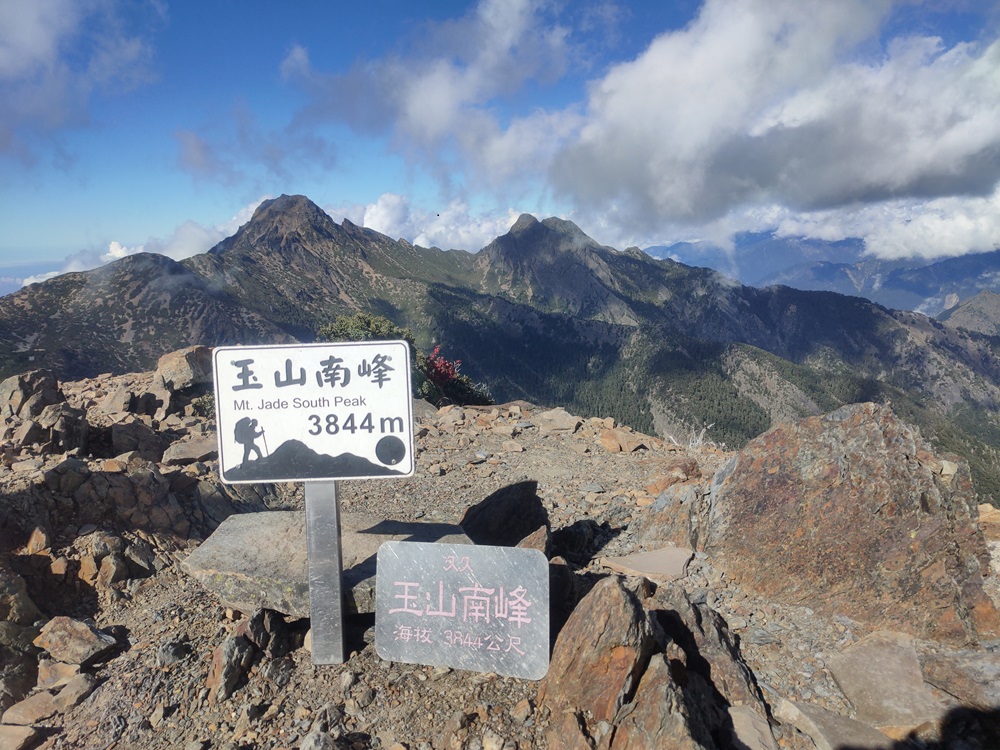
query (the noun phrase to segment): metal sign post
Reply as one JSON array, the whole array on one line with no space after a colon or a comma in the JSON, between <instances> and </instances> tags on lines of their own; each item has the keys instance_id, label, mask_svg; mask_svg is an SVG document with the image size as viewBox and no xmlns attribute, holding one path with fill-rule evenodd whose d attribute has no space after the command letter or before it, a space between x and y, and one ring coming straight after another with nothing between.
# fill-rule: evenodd
<instances>
[{"instance_id":1,"label":"metal sign post","mask_svg":"<svg viewBox=\"0 0 1000 750\"><path fill-rule=\"evenodd\" d=\"M344 639L342 583L342 559L337 481L310 481L305 483L305 493L310 609L310 622L312 633L312 664L339 664L344 662Z\"/></svg>"},{"instance_id":2,"label":"metal sign post","mask_svg":"<svg viewBox=\"0 0 1000 750\"><path fill-rule=\"evenodd\" d=\"M305 483L313 664L342 663L344 659L341 542L336 480L404 477L414 474L413 429L409 346L404 340L306 345L216 348L213 355L220 476L225 483L300 481Z\"/></svg>"}]
</instances>

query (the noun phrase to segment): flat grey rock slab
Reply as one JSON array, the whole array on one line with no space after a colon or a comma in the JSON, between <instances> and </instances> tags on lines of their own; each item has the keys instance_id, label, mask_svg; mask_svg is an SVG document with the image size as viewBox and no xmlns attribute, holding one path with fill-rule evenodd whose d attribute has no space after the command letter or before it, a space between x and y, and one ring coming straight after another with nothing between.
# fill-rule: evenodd
<instances>
[{"instance_id":1,"label":"flat grey rock slab","mask_svg":"<svg viewBox=\"0 0 1000 750\"><path fill-rule=\"evenodd\" d=\"M853 750L890 750L894 743L889 737L868 725L849 717L834 713L818 705L794 702L781 698L775 712L775 718L794 727L811 738L818 750L842 750L847 747Z\"/></svg>"},{"instance_id":2,"label":"flat grey rock slab","mask_svg":"<svg viewBox=\"0 0 1000 750\"><path fill-rule=\"evenodd\" d=\"M32 727L24 726L0 726L0 748L4 748L4 750L25 750L36 745L38 739L41 735L38 731Z\"/></svg>"},{"instance_id":3,"label":"flat grey rock slab","mask_svg":"<svg viewBox=\"0 0 1000 750\"><path fill-rule=\"evenodd\" d=\"M990 710L1000 705L1000 652L967 651L936 654L925 657L921 660L925 681L957 698L965 704L984 710Z\"/></svg>"},{"instance_id":4,"label":"flat grey rock slab","mask_svg":"<svg viewBox=\"0 0 1000 750\"><path fill-rule=\"evenodd\" d=\"M747 750L779 750L767 719L760 713L748 705L729 706L728 713L733 725L733 730L737 740L746 746Z\"/></svg>"},{"instance_id":5,"label":"flat grey rock slab","mask_svg":"<svg viewBox=\"0 0 1000 750\"><path fill-rule=\"evenodd\" d=\"M310 615L305 511L270 511L229 516L182 564L183 569L219 598L223 605L248 614L263 607L291 616L306 618ZM371 613L375 611L375 579L377 550L384 541L441 542L451 544L471 544L459 526L450 524L392 521L364 514L341 513L341 533L345 607L351 612Z\"/></svg>"},{"instance_id":6,"label":"flat grey rock slab","mask_svg":"<svg viewBox=\"0 0 1000 750\"><path fill-rule=\"evenodd\" d=\"M171 465L185 465L218 457L218 443L215 435L204 435L185 440L180 440L173 443L164 451L162 462Z\"/></svg>"},{"instance_id":7,"label":"flat grey rock slab","mask_svg":"<svg viewBox=\"0 0 1000 750\"><path fill-rule=\"evenodd\" d=\"M673 580L687 576L687 567L694 554L693 550L677 547L667 547L656 550L637 553L621 557L608 557L600 559L600 564L613 571L630 575L642 576L655 580Z\"/></svg>"},{"instance_id":8,"label":"flat grey rock slab","mask_svg":"<svg viewBox=\"0 0 1000 750\"><path fill-rule=\"evenodd\" d=\"M917 654L911 636L891 631L879 631L860 640L828 660L829 667L836 681L852 704L859 720L874 727L914 727L927 721L937 721L945 712L946 708L933 694L924 682Z\"/></svg>"}]
</instances>

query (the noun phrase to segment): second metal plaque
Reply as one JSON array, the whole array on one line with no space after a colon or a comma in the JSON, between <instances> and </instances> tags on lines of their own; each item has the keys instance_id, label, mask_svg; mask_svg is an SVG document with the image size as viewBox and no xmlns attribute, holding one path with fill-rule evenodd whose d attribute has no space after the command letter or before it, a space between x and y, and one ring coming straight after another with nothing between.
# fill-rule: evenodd
<instances>
[{"instance_id":1,"label":"second metal plaque","mask_svg":"<svg viewBox=\"0 0 1000 750\"><path fill-rule=\"evenodd\" d=\"M385 542L379 549L377 563L376 616L376 651L384 660L444 666L538 680L547 674L549 659L549 592L548 561L538 550L483 546L453 545L407 542Z\"/></svg>"}]
</instances>

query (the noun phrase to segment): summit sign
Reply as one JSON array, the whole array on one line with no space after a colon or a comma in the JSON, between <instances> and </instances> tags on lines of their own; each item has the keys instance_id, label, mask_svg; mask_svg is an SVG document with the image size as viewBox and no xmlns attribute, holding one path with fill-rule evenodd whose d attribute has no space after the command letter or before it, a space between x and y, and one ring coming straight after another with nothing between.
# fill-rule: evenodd
<instances>
[{"instance_id":1,"label":"summit sign","mask_svg":"<svg viewBox=\"0 0 1000 750\"><path fill-rule=\"evenodd\" d=\"M355 343L332 343L293 346L221 347L214 349L215 394L221 477L227 483L361 479L412 475L414 468L409 346L402 340Z\"/></svg>"}]
</instances>

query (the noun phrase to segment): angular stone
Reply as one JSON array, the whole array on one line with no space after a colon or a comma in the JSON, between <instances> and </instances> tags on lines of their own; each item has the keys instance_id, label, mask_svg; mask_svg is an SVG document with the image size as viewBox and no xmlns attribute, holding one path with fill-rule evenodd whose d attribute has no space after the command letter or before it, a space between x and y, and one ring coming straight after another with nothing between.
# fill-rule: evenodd
<instances>
[{"instance_id":1,"label":"angular stone","mask_svg":"<svg viewBox=\"0 0 1000 750\"><path fill-rule=\"evenodd\" d=\"M912 638L904 634L882 631L868 636L828 659L828 666L839 686L854 707L858 720L874 727L915 727L927 721L937 721L946 709L925 685Z\"/></svg>"},{"instance_id":2,"label":"angular stone","mask_svg":"<svg viewBox=\"0 0 1000 750\"><path fill-rule=\"evenodd\" d=\"M600 444L607 450L612 453L624 452L625 453L631 453L642 448L648 448L648 438L625 428L618 428L602 432L599 438Z\"/></svg>"},{"instance_id":3,"label":"angular stone","mask_svg":"<svg viewBox=\"0 0 1000 750\"><path fill-rule=\"evenodd\" d=\"M245 675L251 664L254 654L254 649L251 643L242 635L234 634L229 636L213 651L213 658L206 684L209 694L209 702L213 704L225 700L231 696L241 678Z\"/></svg>"},{"instance_id":4,"label":"angular stone","mask_svg":"<svg viewBox=\"0 0 1000 750\"><path fill-rule=\"evenodd\" d=\"M617 453L622 451L622 448L613 430L605 430L600 435L598 439L599 444L607 451L611 453Z\"/></svg>"},{"instance_id":5,"label":"angular stone","mask_svg":"<svg viewBox=\"0 0 1000 750\"><path fill-rule=\"evenodd\" d=\"M3 724L26 725L36 724L59 713L59 709L54 700L54 696L48 692L44 691L36 693L13 705L4 712L2 719Z\"/></svg>"},{"instance_id":6,"label":"angular stone","mask_svg":"<svg viewBox=\"0 0 1000 750\"><path fill-rule=\"evenodd\" d=\"M774 716L783 723L789 724L810 737L818 750L843 750L847 748L854 750L890 750L893 746L892 740L881 732L859 721L832 712L814 704L801 703L780 699Z\"/></svg>"},{"instance_id":7,"label":"angular stone","mask_svg":"<svg viewBox=\"0 0 1000 750\"><path fill-rule=\"evenodd\" d=\"M606 557L599 560L601 565L613 571L630 575L643 576L652 580L667 581L678 579L687 575L687 566L695 553L690 549L675 547L667 547L656 550L637 553L621 557Z\"/></svg>"},{"instance_id":8,"label":"angular stone","mask_svg":"<svg viewBox=\"0 0 1000 750\"><path fill-rule=\"evenodd\" d=\"M124 386L119 386L102 399L99 406L99 410L105 414L112 414L130 412L136 411L136 395L131 389Z\"/></svg>"},{"instance_id":9,"label":"angular stone","mask_svg":"<svg viewBox=\"0 0 1000 750\"><path fill-rule=\"evenodd\" d=\"M68 458L45 472L44 476L46 484L51 491L66 495L72 495L92 474L86 462L76 458Z\"/></svg>"},{"instance_id":10,"label":"angular stone","mask_svg":"<svg viewBox=\"0 0 1000 750\"><path fill-rule=\"evenodd\" d=\"M612 576L599 581L577 606L560 633L553 650L548 674L539 686L538 701L555 715L565 711L587 716L587 734L593 736L600 722L612 722L621 706L629 700L657 645L652 623L634 591L629 591L618 577Z\"/></svg>"},{"instance_id":11,"label":"angular stone","mask_svg":"<svg viewBox=\"0 0 1000 750\"><path fill-rule=\"evenodd\" d=\"M924 680L934 686L959 699L963 704L985 710L996 709L1000 704L1000 653L964 651L929 655L922 658L921 663Z\"/></svg>"},{"instance_id":12,"label":"angular stone","mask_svg":"<svg viewBox=\"0 0 1000 750\"><path fill-rule=\"evenodd\" d=\"M95 584L97 580L100 568L98 563L95 557L91 555L83 555L80 560L80 567L78 573L78 578L83 581L89 584Z\"/></svg>"},{"instance_id":13,"label":"angular stone","mask_svg":"<svg viewBox=\"0 0 1000 750\"><path fill-rule=\"evenodd\" d=\"M0 712L26 697L31 691L37 680L37 660L31 642L33 636L37 635L37 629L0 622Z\"/></svg>"},{"instance_id":14,"label":"angular stone","mask_svg":"<svg viewBox=\"0 0 1000 750\"><path fill-rule=\"evenodd\" d=\"M290 649L288 629L283 617L278 613L272 610L263 609L256 612L251 616L242 620L235 632L239 635L246 637L249 642L269 660L277 659L286 655Z\"/></svg>"},{"instance_id":15,"label":"angular stone","mask_svg":"<svg viewBox=\"0 0 1000 750\"><path fill-rule=\"evenodd\" d=\"M978 505L980 527L982 528L985 538L989 541L1000 541L1000 508L985 503Z\"/></svg>"},{"instance_id":16,"label":"angular stone","mask_svg":"<svg viewBox=\"0 0 1000 750\"><path fill-rule=\"evenodd\" d=\"M38 425L47 432L47 441L51 446L50 450L55 453L64 453L77 449L82 450L86 449L89 432L89 425L86 419L86 411L74 408L63 402L46 406L37 418Z\"/></svg>"},{"instance_id":17,"label":"angular stone","mask_svg":"<svg viewBox=\"0 0 1000 750\"><path fill-rule=\"evenodd\" d=\"M690 538L714 557L713 563L749 589L780 602L810 606L828 615L846 612L869 627L905 631L924 638L961 643L1000 636L1000 615L984 590L984 576L988 574L989 554L977 523L975 497L967 464L957 463L956 474L945 474L916 429L901 422L887 406L869 403L846 406L830 414L778 426L750 442L731 463L716 471L711 491L686 506L656 502L645 523L655 529L657 515L662 514L667 525L676 524L676 516L689 513Z\"/></svg>"},{"instance_id":18,"label":"angular stone","mask_svg":"<svg viewBox=\"0 0 1000 750\"><path fill-rule=\"evenodd\" d=\"M778 746L775 740L767 719L764 715L748 706L741 705L728 707L728 713L733 726L733 732L737 740L745 746L746 750L778 750Z\"/></svg>"},{"instance_id":19,"label":"angular stone","mask_svg":"<svg viewBox=\"0 0 1000 750\"><path fill-rule=\"evenodd\" d=\"M169 391L177 392L195 385L207 385L213 383L212 350L205 346L193 346L171 352L160 357L157 365L156 376Z\"/></svg>"},{"instance_id":20,"label":"angular stone","mask_svg":"<svg viewBox=\"0 0 1000 750\"><path fill-rule=\"evenodd\" d=\"M13 432L12 439L16 445L27 446L44 443L48 441L48 432L39 424L36 421L28 419L21 423ZM18 471L18 464L15 464L11 467Z\"/></svg>"},{"instance_id":21,"label":"angular stone","mask_svg":"<svg viewBox=\"0 0 1000 750\"><path fill-rule=\"evenodd\" d=\"M655 501L631 525L631 529L641 543L647 547L671 545L681 547L699 548L699 542L703 542L701 535L701 522L711 506L711 489L702 483L676 483L668 487L656 497Z\"/></svg>"},{"instance_id":22,"label":"angular stone","mask_svg":"<svg viewBox=\"0 0 1000 750\"><path fill-rule=\"evenodd\" d=\"M273 511L232 515L182 563L182 569L218 597L223 605L245 613L252 613L259 609L269 609L297 617L310 617L308 585L305 515L304 511ZM387 521L363 514L341 513L341 550L343 563L345 604L350 611L369 613L375 611L375 578L377 549L385 541L419 541L457 544L471 543L459 527L449 524Z\"/></svg>"},{"instance_id":23,"label":"angular stone","mask_svg":"<svg viewBox=\"0 0 1000 750\"><path fill-rule=\"evenodd\" d=\"M548 514L537 493L537 481L523 481L500 489L466 511L460 523L462 530L474 543L501 546L515 546L525 537L548 523Z\"/></svg>"},{"instance_id":24,"label":"angular stone","mask_svg":"<svg viewBox=\"0 0 1000 750\"><path fill-rule=\"evenodd\" d=\"M173 443L163 453L162 463L170 465L186 465L200 461L207 461L218 457L218 445L217 438L213 435L204 435L185 440L180 440Z\"/></svg>"},{"instance_id":25,"label":"angular stone","mask_svg":"<svg viewBox=\"0 0 1000 750\"><path fill-rule=\"evenodd\" d=\"M80 673L80 666L75 664L68 664L44 658L39 660L38 667L38 675L37 688L47 689L55 687L57 684L62 683Z\"/></svg>"},{"instance_id":26,"label":"angular stone","mask_svg":"<svg viewBox=\"0 0 1000 750\"><path fill-rule=\"evenodd\" d=\"M116 647L117 643L113 637L98 630L90 624L64 616L57 616L43 626L39 635L33 643L37 646L46 650L53 659L66 663L84 665L94 662L106 655Z\"/></svg>"},{"instance_id":27,"label":"angular stone","mask_svg":"<svg viewBox=\"0 0 1000 750\"><path fill-rule=\"evenodd\" d=\"M697 478L701 476L700 468L696 460L692 458L679 458L668 462L659 468L658 472L644 488L651 495L656 496L675 484Z\"/></svg>"},{"instance_id":28,"label":"angular stone","mask_svg":"<svg viewBox=\"0 0 1000 750\"><path fill-rule=\"evenodd\" d=\"M49 548L51 544L48 532L43 527L35 527L30 536L28 541L25 546L25 552L30 555L34 555L42 553Z\"/></svg>"},{"instance_id":29,"label":"angular stone","mask_svg":"<svg viewBox=\"0 0 1000 750\"><path fill-rule=\"evenodd\" d=\"M25 750L35 746L40 734L36 729L26 726L15 726L0 726L0 747L3 750Z\"/></svg>"},{"instance_id":30,"label":"angular stone","mask_svg":"<svg viewBox=\"0 0 1000 750\"><path fill-rule=\"evenodd\" d=\"M0 417L18 416L22 419L29 419L38 416L45 407L66 400L59 389L58 380L53 372L45 370L33 370L6 379L0 383Z\"/></svg>"},{"instance_id":31,"label":"angular stone","mask_svg":"<svg viewBox=\"0 0 1000 750\"><path fill-rule=\"evenodd\" d=\"M129 577L129 568L124 558L116 554L112 554L102 559L97 578L97 584L102 587L107 588L112 584L120 581L125 580Z\"/></svg>"},{"instance_id":32,"label":"angular stone","mask_svg":"<svg viewBox=\"0 0 1000 750\"><path fill-rule=\"evenodd\" d=\"M670 665L664 655L658 653L651 660L641 680L632 705L615 730L611 750L638 750L642 748L676 748L680 750L692 750L717 747L707 725L701 721L701 716L694 715L684 692L674 679Z\"/></svg>"},{"instance_id":33,"label":"angular stone","mask_svg":"<svg viewBox=\"0 0 1000 750\"><path fill-rule=\"evenodd\" d=\"M572 415L562 408L555 408L535 415L534 419L538 426L539 432L542 436L557 434L574 434L583 423L582 419Z\"/></svg>"},{"instance_id":34,"label":"angular stone","mask_svg":"<svg viewBox=\"0 0 1000 750\"><path fill-rule=\"evenodd\" d=\"M674 650L671 658L679 663L683 661L689 682L699 678L704 686L722 697L726 705L733 706L744 705L766 715L767 706L750 670L741 656L736 637L732 634L722 616L706 605L693 603L681 585L668 583L658 587L654 595L644 603L663 630L668 641L668 650ZM710 707L703 709L702 721L718 721ZM697 690L689 698L699 695Z\"/></svg>"},{"instance_id":35,"label":"angular stone","mask_svg":"<svg viewBox=\"0 0 1000 750\"><path fill-rule=\"evenodd\" d=\"M80 673L67 679L62 688L54 698L54 702L59 712L65 712L80 704L91 694L98 684L97 679L94 675L87 673Z\"/></svg>"},{"instance_id":36,"label":"angular stone","mask_svg":"<svg viewBox=\"0 0 1000 750\"><path fill-rule=\"evenodd\" d=\"M112 447L115 454L119 455L131 452L135 452L144 459L156 462L160 461L169 439L156 432L147 424L139 420L116 423L111 428Z\"/></svg>"},{"instance_id":37,"label":"angular stone","mask_svg":"<svg viewBox=\"0 0 1000 750\"><path fill-rule=\"evenodd\" d=\"M518 542L516 546L523 549L536 549L548 557L550 553L551 543L551 538L549 530L546 525L539 526L539 528L527 535Z\"/></svg>"},{"instance_id":38,"label":"angular stone","mask_svg":"<svg viewBox=\"0 0 1000 750\"><path fill-rule=\"evenodd\" d=\"M0 622L7 622L22 625L30 625L42 617L40 612L27 593L24 579L9 569L5 563L0 563Z\"/></svg>"},{"instance_id":39,"label":"angular stone","mask_svg":"<svg viewBox=\"0 0 1000 750\"><path fill-rule=\"evenodd\" d=\"M97 530L88 536L88 541L91 548L96 559L101 560L109 555L120 554L125 550L125 543L122 538L112 533L101 530Z\"/></svg>"}]
</instances>

